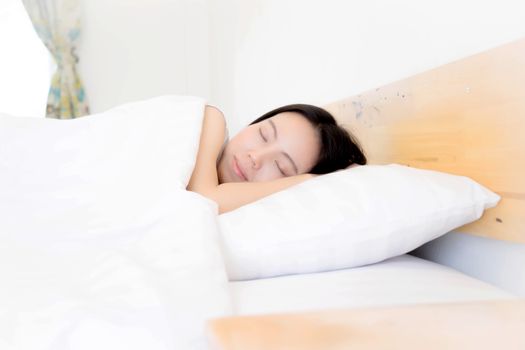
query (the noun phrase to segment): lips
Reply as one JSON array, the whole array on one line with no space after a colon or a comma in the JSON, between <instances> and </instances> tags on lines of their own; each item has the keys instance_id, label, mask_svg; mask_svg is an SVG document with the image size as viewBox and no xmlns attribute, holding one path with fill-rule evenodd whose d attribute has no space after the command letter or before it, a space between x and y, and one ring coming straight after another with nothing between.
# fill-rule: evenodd
<instances>
[{"instance_id":1,"label":"lips","mask_svg":"<svg viewBox=\"0 0 525 350\"><path fill-rule=\"evenodd\" d=\"M232 167L235 173L238 177L244 181L247 181L247 179L244 173L240 167L237 160L235 156L233 158Z\"/></svg>"}]
</instances>

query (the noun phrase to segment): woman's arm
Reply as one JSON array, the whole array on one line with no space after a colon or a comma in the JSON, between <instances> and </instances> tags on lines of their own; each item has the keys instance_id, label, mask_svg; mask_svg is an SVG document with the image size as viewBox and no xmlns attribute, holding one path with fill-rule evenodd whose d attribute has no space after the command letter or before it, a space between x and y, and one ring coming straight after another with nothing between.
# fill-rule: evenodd
<instances>
[{"instance_id":1,"label":"woman's arm","mask_svg":"<svg viewBox=\"0 0 525 350\"><path fill-rule=\"evenodd\" d=\"M219 207L219 213L227 212L304 181L315 176L311 174L304 174L281 178L276 180L264 182L235 182L219 184L217 172L217 159L225 138L226 126L225 120L223 114L217 109L210 106L206 106L204 115L198 152L195 167L188 185L187 190L193 191L201 194L217 202Z\"/></svg>"}]
</instances>

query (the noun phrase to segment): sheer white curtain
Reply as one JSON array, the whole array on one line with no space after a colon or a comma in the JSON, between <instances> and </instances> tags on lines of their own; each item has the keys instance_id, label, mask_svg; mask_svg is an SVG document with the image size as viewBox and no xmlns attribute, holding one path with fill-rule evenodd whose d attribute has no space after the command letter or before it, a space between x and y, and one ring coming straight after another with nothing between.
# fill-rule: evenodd
<instances>
[{"instance_id":1,"label":"sheer white curtain","mask_svg":"<svg viewBox=\"0 0 525 350\"><path fill-rule=\"evenodd\" d=\"M40 117L45 117L46 103L49 90L49 84L54 66L48 51L36 34L25 8L20 0L0 0L0 112L17 115Z\"/></svg>"}]
</instances>

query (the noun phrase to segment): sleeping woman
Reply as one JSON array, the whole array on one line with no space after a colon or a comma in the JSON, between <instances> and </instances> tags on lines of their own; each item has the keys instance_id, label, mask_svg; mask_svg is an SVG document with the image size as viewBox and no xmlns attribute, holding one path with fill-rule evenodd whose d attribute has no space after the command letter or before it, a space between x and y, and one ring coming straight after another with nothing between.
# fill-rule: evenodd
<instances>
[{"instance_id":1,"label":"sleeping woman","mask_svg":"<svg viewBox=\"0 0 525 350\"><path fill-rule=\"evenodd\" d=\"M205 109L198 153L194 169L186 189L202 194L218 203L219 213L227 212L271 194L307 180L321 174L325 174L354 165L366 165L366 157L356 140L345 129L338 125L332 115L322 108L305 104L293 104L274 109L255 120L226 143L227 131L224 115L216 107L206 106Z\"/></svg>"}]
</instances>

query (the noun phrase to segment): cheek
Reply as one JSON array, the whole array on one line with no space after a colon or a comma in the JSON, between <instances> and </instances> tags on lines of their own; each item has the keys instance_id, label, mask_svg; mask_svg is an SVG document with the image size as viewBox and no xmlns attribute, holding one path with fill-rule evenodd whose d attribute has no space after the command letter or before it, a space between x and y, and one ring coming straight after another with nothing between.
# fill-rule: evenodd
<instances>
[{"instance_id":1,"label":"cheek","mask_svg":"<svg viewBox=\"0 0 525 350\"><path fill-rule=\"evenodd\" d=\"M277 179L283 177L279 170L276 167L273 163L267 163L257 171L257 173L255 177L255 181L260 182L265 181L269 181Z\"/></svg>"},{"instance_id":2,"label":"cheek","mask_svg":"<svg viewBox=\"0 0 525 350\"><path fill-rule=\"evenodd\" d=\"M240 133L230 140L227 145L225 151L229 153L227 154L239 155L246 152L246 150L250 148L251 146L251 139L242 133Z\"/></svg>"}]
</instances>

